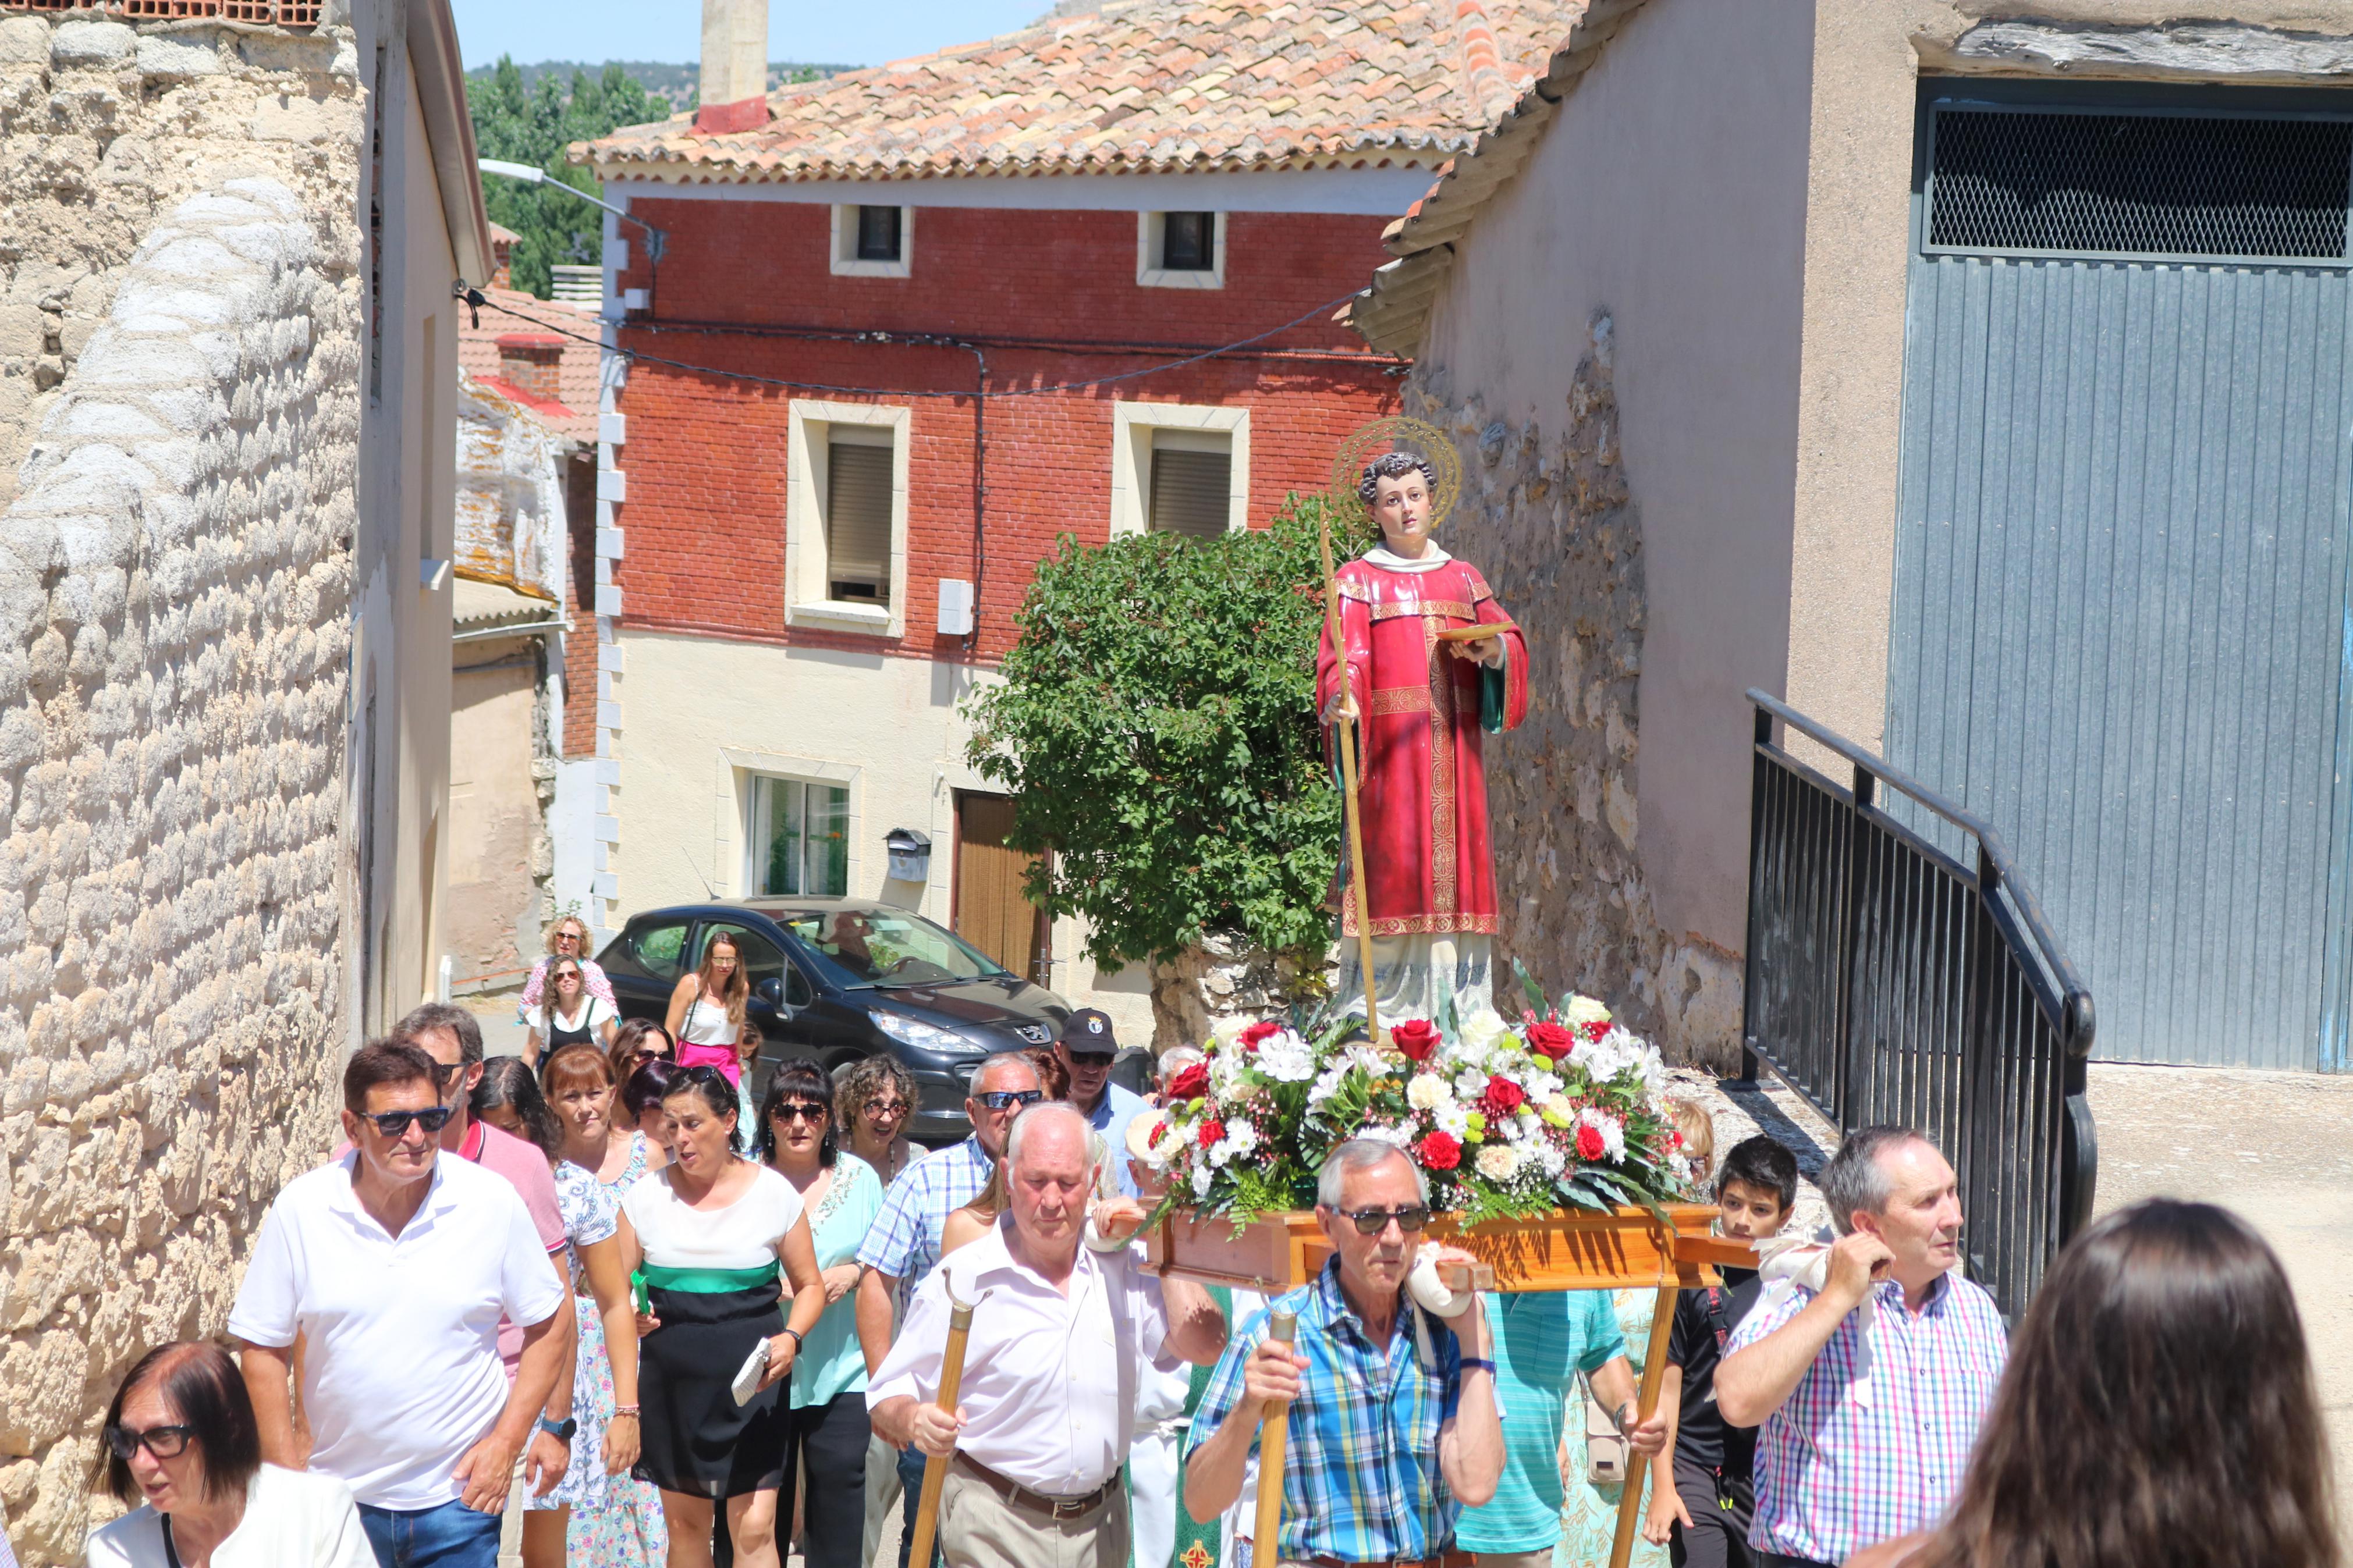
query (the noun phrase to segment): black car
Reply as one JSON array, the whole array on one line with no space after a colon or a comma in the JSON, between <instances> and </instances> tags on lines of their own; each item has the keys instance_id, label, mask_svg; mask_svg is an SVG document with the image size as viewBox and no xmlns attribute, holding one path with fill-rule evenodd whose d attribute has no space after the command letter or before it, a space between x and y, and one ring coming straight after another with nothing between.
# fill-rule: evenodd
<instances>
[{"instance_id":1,"label":"black car","mask_svg":"<svg viewBox=\"0 0 2353 1568\"><path fill-rule=\"evenodd\" d=\"M908 1136L928 1143L953 1142L970 1131L963 1106L972 1071L990 1053L1051 1042L1071 1009L1060 996L1010 973L940 926L907 910L869 900L771 898L662 908L636 915L598 956L623 1016L664 1021L677 980L698 966L711 938L723 931L736 941L752 990L746 1021L763 1036L755 1089L764 1089L768 1065L790 1058L812 1058L830 1071L880 1051L890 1051L913 1072L920 1092Z\"/></svg>"}]
</instances>

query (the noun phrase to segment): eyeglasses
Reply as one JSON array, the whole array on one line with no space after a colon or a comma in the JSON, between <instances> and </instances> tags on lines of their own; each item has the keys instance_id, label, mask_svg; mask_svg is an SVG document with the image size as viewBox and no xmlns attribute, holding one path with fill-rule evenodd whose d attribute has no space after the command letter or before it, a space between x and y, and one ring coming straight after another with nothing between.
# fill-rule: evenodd
<instances>
[{"instance_id":1,"label":"eyeglasses","mask_svg":"<svg viewBox=\"0 0 2353 1568\"><path fill-rule=\"evenodd\" d=\"M411 1121L415 1121L428 1134L438 1134L454 1112L451 1107L438 1106L431 1109L419 1110L396 1110L378 1113L363 1113L364 1119L373 1123L383 1137L397 1140L404 1136Z\"/></svg>"},{"instance_id":2,"label":"eyeglasses","mask_svg":"<svg viewBox=\"0 0 2353 1568\"><path fill-rule=\"evenodd\" d=\"M1041 1089L1016 1091L979 1091L974 1096L983 1107L991 1110L1001 1110L1012 1106L1025 1107L1038 1102L1044 1098Z\"/></svg>"},{"instance_id":3,"label":"eyeglasses","mask_svg":"<svg viewBox=\"0 0 2353 1568\"><path fill-rule=\"evenodd\" d=\"M810 1102L785 1102L777 1105L772 1112L772 1121L787 1123L806 1121L814 1124L824 1122L828 1117L828 1109L821 1104Z\"/></svg>"},{"instance_id":4,"label":"eyeglasses","mask_svg":"<svg viewBox=\"0 0 2353 1568\"><path fill-rule=\"evenodd\" d=\"M107 1426L102 1436L109 1448L118 1458L128 1461L142 1446L159 1460L177 1458L198 1434L194 1426L183 1425L165 1425L140 1431L120 1426Z\"/></svg>"},{"instance_id":5,"label":"eyeglasses","mask_svg":"<svg viewBox=\"0 0 2353 1568\"><path fill-rule=\"evenodd\" d=\"M1427 1226L1431 1211L1426 1206L1413 1205L1395 1209L1369 1208L1353 1211L1344 1210L1335 1211L1352 1221L1359 1235L1376 1236L1383 1232L1393 1218L1403 1234L1419 1234Z\"/></svg>"},{"instance_id":6,"label":"eyeglasses","mask_svg":"<svg viewBox=\"0 0 2353 1568\"><path fill-rule=\"evenodd\" d=\"M1112 1052L1085 1052L1071 1050L1067 1053L1072 1066L1092 1068L1107 1068L1113 1063L1115 1054Z\"/></svg>"},{"instance_id":7,"label":"eyeglasses","mask_svg":"<svg viewBox=\"0 0 2353 1568\"><path fill-rule=\"evenodd\" d=\"M640 1063L656 1060L667 1060L670 1053L666 1047L638 1047L632 1051L632 1060Z\"/></svg>"},{"instance_id":8,"label":"eyeglasses","mask_svg":"<svg viewBox=\"0 0 2353 1568\"><path fill-rule=\"evenodd\" d=\"M874 1100L867 1102L862 1108L863 1114L879 1118L883 1117L904 1116L910 1109L905 1101L892 1100Z\"/></svg>"},{"instance_id":9,"label":"eyeglasses","mask_svg":"<svg viewBox=\"0 0 2353 1568\"><path fill-rule=\"evenodd\" d=\"M559 943L569 942L577 943L582 940L580 934L575 931L567 930L558 932L555 939Z\"/></svg>"}]
</instances>

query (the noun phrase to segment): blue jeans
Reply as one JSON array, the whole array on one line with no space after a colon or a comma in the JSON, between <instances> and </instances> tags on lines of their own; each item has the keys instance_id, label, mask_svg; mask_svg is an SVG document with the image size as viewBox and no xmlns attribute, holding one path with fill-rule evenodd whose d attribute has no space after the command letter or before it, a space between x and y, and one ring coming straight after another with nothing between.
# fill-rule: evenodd
<instances>
[{"instance_id":1,"label":"blue jeans","mask_svg":"<svg viewBox=\"0 0 2353 1568\"><path fill-rule=\"evenodd\" d=\"M359 1504L363 1526L381 1568L496 1568L501 1518L501 1514L478 1512L455 1500L431 1509L402 1511Z\"/></svg>"},{"instance_id":2,"label":"blue jeans","mask_svg":"<svg viewBox=\"0 0 2353 1568\"><path fill-rule=\"evenodd\" d=\"M898 1468L902 1489L902 1528L899 1556L899 1568L908 1568L926 1463L926 1456L911 1441L898 1454Z\"/></svg>"}]
</instances>

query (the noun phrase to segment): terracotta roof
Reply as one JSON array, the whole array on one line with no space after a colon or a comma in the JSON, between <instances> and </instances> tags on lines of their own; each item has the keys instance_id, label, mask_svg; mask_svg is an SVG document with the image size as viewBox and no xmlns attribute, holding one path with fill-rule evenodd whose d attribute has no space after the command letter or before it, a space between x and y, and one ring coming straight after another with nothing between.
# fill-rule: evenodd
<instances>
[{"instance_id":1,"label":"terracotta roof","mask_svg":"<svg viewBox=\"0 0 2353 1568\"><path fill-rule=\"evenodd\" d=\"M506 309L482 309L480 327L472 325L470 311L459 315L459 364L480 382L496 384L502 395L524 403L565 438L592 443L596 439L599 380L599 351L593 341L599 331L596 318L585 311L516 290L492 287L482 289L488 302ZM523 393L507 381L498 340L512 337L544 338L564 342L558 379L560 404ZM550 328L592 340L556 336Z\"/></svg>"},{"instance_id":2,"label":"terracotta roof","mask_svg":"<svg viewBox=\"0 0 2353 1568\"><path fill-rule=\"evenodd\" d=\"M1584 8L1582 0L1518 0L1486 10L1482 0L1114 0L1094 14L1047 20L997 38L778 89L767 99L775 119L756 130L698 134L687 114L571 147L568 156L607 178L743 182L971 175L1254 170L1284 166L1437 164L1469 145L1526 86Z\"/></svg>"},{"instance_id":3,"label":"terracotta roof","mask_svg":"<svg viewBox=\"0 0 2353 1568\"><path fill-rule=\"evenodd\" d=\"M1590 0L1564 42L1519 99L1466 153L1448 163L1428 194L1384 232L1384 247L1395 259L1378 268L1369 285L1336 315L1378 351L1410 359L1419 353L1431 306L1452 267L1455 242L1466 235L1489 200L1522 169L1567 96L1643 0Z\"/></svg>"}]
</instances>

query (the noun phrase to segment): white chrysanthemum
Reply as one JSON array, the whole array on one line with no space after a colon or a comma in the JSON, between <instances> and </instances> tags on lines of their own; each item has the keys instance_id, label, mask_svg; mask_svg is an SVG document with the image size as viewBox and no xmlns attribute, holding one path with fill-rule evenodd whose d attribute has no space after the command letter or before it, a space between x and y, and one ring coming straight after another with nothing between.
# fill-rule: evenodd
<instances>
[{"instance_id":1,"label":"white chrysanthemum","mask_svg":"<svg viewBox=\"0 0 2353 1568\"><path fill-rule=\"evenodd\" d=\"M1567 1157L1555 1145L1547 1142L1539 1145L1535 1153L1535 1158L1548 1178L1557 1178L1566 1168Z\"/></svg>"},{"instance_id":2,"label":"white chrysanthemum","mask_svg":"<svg viewBox=\"0 0 2353 1568\"><path fill-rule=\"evenodd\" d=\"M1539 1117L1530 1109L1524 1106L1514 1118L1514 1136L1525 1141L1536 1139L1542 1136L1543 1124Z\"/></svg>"},{"instance_id":3,"label":"white chrysanthemum","mask_svg":"<svg viewBox=\"0 0 2353 1568\"><path fill-rule=\"evenodd\" d=\"M1521 1167L1523 1157L1520 1151L1506 1143L1489 1143L1481 1149L1474 1163L1479 1173L1493 1181L1506 1183L1517 1174Z\"/></svg>"},{"instance_id":4,"label":"white chrysanthemum","mask_svg":"<svg viewBox=\"0 0 2353 1568\"><path fill-rule=\"evenodd\" d=\"M1572 1028L1581 1030L1584 1026L1596 1022L1608 1022L1611 1016L1609 1009L1596 999L1577 994L1571 998L1565 1014L1565 1022Z\"/></svg>"},{"instance_id":5,"label":"white chrysanthemum","mask_svg":"<svg viewBox=\"0 0 2353 1568\"><path fill-rule=\"evenodd\" d=\"M1369 1124L1358 1130L1356 1136L1388 1143L1401 1150L1408 1149L1413 1142L1413 1131L1408 1127Z\"/></svg>"},{"instance_id":6,"label":"white chrysanthemum","mask_svg":"<svg viewBox=\"0 0 2353 1568\"><path fill-rule=\"evenodd\" d=\"M1199 1199L1207 1197L1213 1182L1213 1173L1208 1164L1195 1166L1191 1174L1191 1186L1195 1198Z\"/></svg>"},{"instance_id":7,"label":"white chrysanthemum","mask_svg":"<svg viewBox=\"0 0 2353 1568\"><path fill-rule=\"evenodd\" d=\"M1587 1107L1579 1112L1577 1120L1579 1126L1591 1126L1599 1132L1604 1142L1604 1159L1612 1163L1622 1162L1625 1152L1624 1129L1620 1119L1594 1107Z\"/></svg>"},{"instance_id":8,"label":"white chrysanthemum","mask_svg":"<svg viewBox=\"0 0 2353 1568\"><path fill-rule=\"evenodd\" d=\"M1451 1100L1433 1109L1432 1119L1435 1127L1460 1140L1466 1139L1470 1132L1469 1108L1458 1100Z\"/></svg>"},{"instance_id":9,"label":"white chrysanthemum","mask_svg":"<svg viewBox=\"0 0 2353 1568\"><path fill-rule=\"evenodd\" d=\"M1432 1110L1455 1100L1454 1090L1443 1079L1430 1073L1420 1073L1412 1078L1406 1088L1409 1103L1416 1110Z\"/></svg>"},{"instance_id":10,"label":"white chrysanthemum","mask_svg":"<svg viewBox=\"0 0 2353 1568\"><path fill-rule=\"evenodd\" d=\"M1285 1029L1261 1041L1257 1056L1257 1069L1268 1079L1283 1082L1301 1082L1315 1076L1315 1065L1311 1048L1294 1031Z\"/></svg>"},{"instance_id":11,"label":"white chrysanthemum","mask_svg":"<svg viewBox=\"0 0 2353 1568\"><path fill-rule=\"evenodd\" d=\"M1224 1124L1226 1135L1208 1151L1208 1161L1213 1167L1222 1168L1233 1159L1247 1153L1258 1145L1259 1140L1254 1125L1246 1120L1237 1119Z\"/></svg>"}]
</instances>

